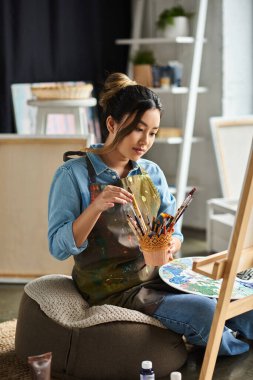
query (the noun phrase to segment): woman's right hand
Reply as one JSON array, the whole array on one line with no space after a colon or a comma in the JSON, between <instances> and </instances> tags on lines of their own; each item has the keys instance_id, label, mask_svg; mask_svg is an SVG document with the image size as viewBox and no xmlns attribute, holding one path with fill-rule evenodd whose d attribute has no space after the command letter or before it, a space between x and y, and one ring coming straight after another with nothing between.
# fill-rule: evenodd
<instances>
[{"instance_id":1,"label":"woman's right hand","mask_svg":"<svg viewBox=\"0 0 253 380\"><path fill-rule=\"evenodd\" d=\"M88 237L95 224L103 211L113 207L115 203L124 204L132 202L133 195L124 189L116 186L108 185L104 189L93 201L81 214L73 223L73 233L75 242L77 247L80 247L83 243Z\"/></svg>"},{"instance_id":2,"label":"woman's right hand","mask_svg":"<svg viewBox=\"0 0 253 380\"><path fill-rule=\"evenodd\" d=\"M120 187L111 185L107 185L103 190L94 200L92 203L93 203L93 207L96 207L97 211L102 212L110 208L114 207L115 203L123 204L132 203L133 195L126 190Z\"/></svg>"}]
</instances>

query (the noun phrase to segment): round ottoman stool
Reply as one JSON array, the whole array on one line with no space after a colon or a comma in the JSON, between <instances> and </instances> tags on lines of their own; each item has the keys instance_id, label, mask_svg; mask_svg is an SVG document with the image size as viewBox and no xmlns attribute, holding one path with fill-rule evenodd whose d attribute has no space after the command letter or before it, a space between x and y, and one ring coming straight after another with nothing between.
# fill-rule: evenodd
<instances>
[{"instance_id":1,"label":"round ottoman stool","mask_svg":"<svg viewBox=\"0 0 253 380\"><path fill-rule=\"evenodd\" d=\"M28 283L25 287L19 310L16 333L15 346L17 356L26 363L28 356L38 355L47 352L52 352L52 377L63 380L67 379L76 380L128 380L138 378L141 361L146 360L152 360L157 378L161 378L178 369L183 365L187 357L187 352L181 336L164 328L157 320L140 312L111 305L94 306L90 307L77 291L70 276L50 275L41 277Z\"/></svg>"}]
</instances>

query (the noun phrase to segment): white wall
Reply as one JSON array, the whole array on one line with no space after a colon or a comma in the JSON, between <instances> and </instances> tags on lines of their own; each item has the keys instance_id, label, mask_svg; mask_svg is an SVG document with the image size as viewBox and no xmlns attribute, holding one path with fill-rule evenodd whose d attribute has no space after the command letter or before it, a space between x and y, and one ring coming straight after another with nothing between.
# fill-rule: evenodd
<instances>
[{"instance_id":1,"label":"white wall","mask_svg":"<svg viewBox=\"0 0 253 380\"><path fill-rule=\"evenodd\" d=\"M252 73L253 43L253 30L252 26L253 4L252 0L223 0L223 98L222 100L223 114L228 116L235 115L244 115L252 112L252 93L253 77Z\"/></svg>"}]
</instances>

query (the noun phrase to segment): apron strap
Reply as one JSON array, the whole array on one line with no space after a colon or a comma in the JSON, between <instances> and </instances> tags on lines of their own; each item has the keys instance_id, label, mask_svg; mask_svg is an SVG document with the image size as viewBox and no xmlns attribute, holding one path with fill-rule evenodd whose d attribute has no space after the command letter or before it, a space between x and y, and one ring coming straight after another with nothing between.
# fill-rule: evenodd
<instances>
[{"instance_id":1,"label":"apron strap","mask_svg":"<svg viewBox=\"0 0 253 380\"><path fill-rule=\"evenodd\" d=\"M87 164L87 168L89 176L90 183L96 183L96 174L94 169L92 165L90 160L87 155L86 152L82 151L68 151L63 154L63 161L65 162L71 159L77 158L75 156L81 157L85 157L86 159Z\"/></svg>"},{"instance_id":2,"label":"apron strap","mask_svg":"<svg viewBox=\"0 0 253 380\"><path fill-rule=\"evenodd\" d=\"M69 157L72 156L77 156L81 157L86 156L86 152L82 151L68 151L63 154L63 161L65 162L71 159L76 158L74 157Z\"/></svg>"}]
</instances>

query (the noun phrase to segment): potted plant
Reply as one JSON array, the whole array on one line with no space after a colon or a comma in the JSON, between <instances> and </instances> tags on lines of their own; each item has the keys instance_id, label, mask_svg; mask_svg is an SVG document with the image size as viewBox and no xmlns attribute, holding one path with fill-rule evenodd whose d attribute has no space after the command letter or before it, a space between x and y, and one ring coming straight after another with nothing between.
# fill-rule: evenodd
<instances>
[{"instance_id":1,"label":"potted plant","mask_svg":"<svg viewBox=\"0 0 253 380\"><path fill-rule=\"evenodd\" d=\"M173 39L179 36L189 36L189 19L192 15L191 13L187 13L184 8L180 5L167 9L166 9L160 13L158 20L156 24L158 29L162 30L165 38Z\"/></svg>"},{"instance_id":2,"label":"potted plant","mask_svg":"<svg viewBox=\"0 0 253 380\"><path fill-rule=\"evenodd\" d=\"M153 82L152 75L152 67L155 63L155 58L152 50L138 50L132 59L133 65L133 79L139 84L149 87L151 87Z\"/></svg>"}]
</instances>

